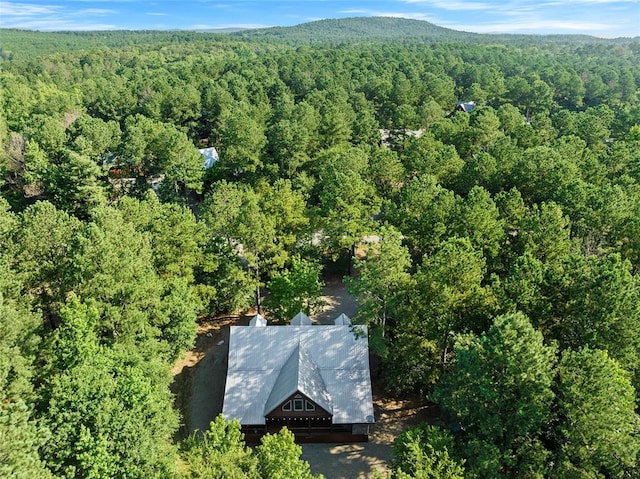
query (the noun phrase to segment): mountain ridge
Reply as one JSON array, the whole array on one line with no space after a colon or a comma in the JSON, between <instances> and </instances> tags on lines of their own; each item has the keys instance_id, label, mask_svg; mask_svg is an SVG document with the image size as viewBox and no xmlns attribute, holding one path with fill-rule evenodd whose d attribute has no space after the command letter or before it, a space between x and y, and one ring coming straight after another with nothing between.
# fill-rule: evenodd
<instances>
[{"instance_id":1,"label":"mountain ridge","mask_svg":"<svg viewBox=\"0 0 640 479\"><path fill-rule=\"evenodd\" d=\"M613 39L607 39L581 34L529 34L477 33L455 30L433 24L427 21L397 17L372 16L374 17L352 17L337 19L323 19L284 27L280 26L256 29L249 29L231 33L232 36L244 39L254 39L284 41L297 41L309 43L324 43L329 42L411 40L465 42L504 42L536 40L555 42L570 41L597 42L607 42L632 41L640 37L620 37Z\"/></svg>"},{"instance_id":2,"label":"mountain ridge","mask_svg":"<svg viewBox=\"0 0 640 479\"><path fill-rule=\"evenodd\" d=\"M351 17L339 19L325 19L284 27L280 26L256 29L162 30L118 30L45 32L34 30L0 28L2 41L0 45L0 61L28 56L37 57L57 52L150 45L163 42L174 43L231 39L239 41L285 44L292 46L305 45L403 42L408 43L429 43L433 42L520 45L537 43L541 44L562 43L585 44L589 43L612 44L621 44L640 41L640 37L621 37L613 39L604 39L587 35L565 34L546 35L518 34L484 34L460 31L438 26L427 21L394 17Z\"/></svg>"}]
</instances>

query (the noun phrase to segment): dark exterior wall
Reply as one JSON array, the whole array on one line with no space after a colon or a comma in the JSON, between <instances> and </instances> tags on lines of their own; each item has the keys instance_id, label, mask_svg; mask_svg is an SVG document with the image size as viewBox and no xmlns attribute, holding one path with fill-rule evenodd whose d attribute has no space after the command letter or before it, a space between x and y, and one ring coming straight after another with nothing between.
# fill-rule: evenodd
<instances>
[{"instance_id":1,"label":"dark exterior wall","mask_svg":"<svg viewBox=\"0 0 640 479\"><path fill-rule=\"evenodd\" d=\"M332 414L323 409L316 403L300 393L296 393L290 397L265 417L268 418L331 418ZM296 396L301 396L303 400L311 402L315 407L315 411L283 411L282 406L289 401L293 401Z\"/></svg>"}]
</instances>

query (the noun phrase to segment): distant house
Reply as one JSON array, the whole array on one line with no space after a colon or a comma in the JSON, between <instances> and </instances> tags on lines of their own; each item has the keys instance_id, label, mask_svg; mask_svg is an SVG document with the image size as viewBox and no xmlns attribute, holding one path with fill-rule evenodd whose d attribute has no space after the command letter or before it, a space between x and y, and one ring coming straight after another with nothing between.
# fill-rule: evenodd
<instances>
[{"instance_id":1,"label":"distant house","mask_svg":"<svg viewBox=\"0 0 640 479\"><path fill-rule=\"evenodd\" d=\"M367 326L351 326L349 318L344 315L337 317L335 325L311 325L306 316L296 315L295 325L259 327L263 321L256 320L253 326L231 326L230 331L228 368L223 407L223 415L229 419L236 418L241 424L249 442L268 432L275 432L285 425L295 434L298 441L328 442L367 441L370 426L374 421L369 361Z\"/></svg>"},{"instance_id":2,"label":"distant house","mask_svg":"<svg viewBox=\"0 0 640 479\"><path fill-rule=\"evenodd\" d=\"M467 101L465 102L461 101L457 103L456 107L452 113L452 114L458 111L464 112L466 113L470 113L476 108L476 104L475 101Z\"/></svg>"},{"instance_id":3,"label":"distant house","mask_svg":"<svg viewBox=\"0 0 640 479\"><path fill-rule=\"evenodd\" d=\"M204 160L203 165L204 169L208 169L212 167L215 163L219 161L219 157L217 151L215 147L208 147L210 148L199 149L200 154L202 155Z\"/></svg>"},{"instance_id":4,"label":"distant house","mask_svg":"<svg viewBox=\"0 0 640 479\"><path fill-rule=\"evenodd\" d=\"M120 190L124 190L134 187L137 177L143 177L145 174L140 166L132 166L115 155L111 154L103 156L103 167L108 168L108 176L109 180L114 187ZM210 169L219 159L216 148L211 147L198 150L203 158L203 169ZM145 178L148 184L155 192L159 190L165 178L165 174L159 174Z\"/></svg>"}]
</instances>

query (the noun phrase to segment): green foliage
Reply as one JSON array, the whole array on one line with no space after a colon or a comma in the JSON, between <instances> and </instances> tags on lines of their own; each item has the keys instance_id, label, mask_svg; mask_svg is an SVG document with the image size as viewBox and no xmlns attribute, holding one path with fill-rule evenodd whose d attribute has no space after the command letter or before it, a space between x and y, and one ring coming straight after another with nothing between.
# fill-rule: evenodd
<instances>
[{"instance_id":1,"label":"green foliage","mask_svg":"<svg viewBox=\"0 0 640 479\"><path fill-rule=\"evenodd\" d=\"M436 140L431 133L424 133L418 138L411 136L404 142L403 147L404 150L402 156L406 170L415 175L431 175L435 177L440 184L448 185L460 173L464 166L464 163L460 157L457 150L451 145L446 145L440 141Z\"/></svg>"},{"instance_id":2,"label":"green foliage","mask_svg":"<svg viewBox=\"0 0 640 479\"><path fill-rule=\"evenodd\" d=\"M300 458L303 449L294 442L294 435L286 428L275 434L265 434L260 443L253 451L245 445L243 435L240 430L240 425L237 420L227 421L221 414L210 424L210 428L201 435L195 434L183 442L182 458L185 464L182 477L195 479L200 478L241 479L245 478L282 479L323 479L322 475L311 475L309 464Z\"/></svg>"},{"instance_id":3,"label":"green foliage","mask_svg":"<svg viewBox=\"0 0 640 479\"><path fill-rule=\"evenodd\" d=\"M269 317L278 322L284 323L292 318L299 312L311 315L317 313L325 305L321 297L323 293L323 284L320 277L321 269L319 264L298 258L293 258L291 268L273 274L271 280L266 284L270 294L265 304L269 313Z\"/></svg>"},{"instance_id":4,"label":"green foliage","mask_svg":"<svg viewBox=\"0 0 640 479\"><path fill-rule=\"evenodd\" d=\"M182 459L186 464L182 477L193 479L256 479L260 477L257 469L258 461L249 448L245 445L238 420L234 420L230 422L220 415L210 424L210 428L201 435L195 434L187 439L183 445Z\"/></svg>"},{"instance_id":5,"label":"green foliage","mask_svg":"<svg viewBox=\"0 0 640 479\"><path fill-rule=\"evenodd\" d=\"M491 261L498 256L504 237L504 232L498 209L490 195L486 190L478 186L474 186L463 201L459 203L453 222L453 227L460 237L469 238L474 248L483 252L484 257Z\"/></svg>"},{"instance_id":6,"label":"green foliage","mask_svg":"<svg viewBox=\"0 0 640 479\"><path fill-rule=\"evenodd\" d=\"M351 283L382 359L383 375L392 390L428 394L445 372L437 390L454 387L450 376L464 365L472 376L456 383L468 403L452 395L447 412L470 411L448 454L467 458L465 474L472 477L607 476L631 475L636 438L623 427L608 431L595 410L588 418L579 414L600 403L588 386L570 389L603 369L618 382L593 385L618 392L624 412L630 410L629 389L613 366L582 349L607 351L638 386L640 229L640 176L637 92L640 76L637 40L561 36L534 37L465 34L402 18L353 18L227 35L186 32L36 32L3 30L0 61L0 388L15 440L30 442L21 450L35 477L43 470L35 458L47 425L53 435L40 456L55 473L87 477L149 477L173 475L175 452L168 439L176 424L166 394L168 363L192 345L196 312L235 312L248 306L262 284L284 280L280 288L288 294L300 285L294 273L299 266L310 290L318 291L317 272L308 261L347 260L364 237L378 232L382 242L370 244ZM566 361L560 382L552 387L560 399L549 407L545 374L529 375L539 364L524 353L542 350L538 336L519 323L522 310L550 343L583 356ZM446 462L439 451L413 441L416 457L429 469ZM216 146L221 160L205 172L196 146ZM529 341L500 336L491 318L507 313L498 323ZM475 111L451 114L458 100L475 100ZM453 339L461 333L474 333L458 353L452 354ZM628 443L617 452L597 440ZM587 447L598 453L583 460ZM380 127L391 135L382 142ZM569 398L583 409L572 411Z\"/></svg>"},{"instance_id":7,"label":"green foliage","mask_svg":"<svg viewBox=\"0 0 640 479\"><path fill-rule=\"evenodd\" d=\"M2 290L5 285L4 278L5 268L0 263L0 389L3 401L10 402L21 398L27 400L32 398L32 380L33 372L32 365L37 351L39 340L38 334L42 319L37 315L29 311L28 307L15 299L10 297Z\"/></svg>"},{"instance_id":8,"label":"green foliage","mask_svg":"<svg viewBox=\"0 0 640 479\"><path fill-rule=\"evenodd\" d=\"M197 284L195 288L204 309L211 313L225 313L234 312L247 308L254 300L255 282L254 277L248 273L241 259L228 243L219 238L215 237L203 245L203 258L195 272Z\"/></svg>"},{"instance_id":9,"label":"green foliage","mask_svg":"<svg viewBox=\"0 0 640 479\"><path fill-rule=\"evenodd\" d=\"M419 425L408 428L395 440L393 448L394 466L392 477L396 479L407 479L411 478L428 479L464 479L464 461L458 461L450 455L454 448L453 438L451 434L434 426L424 425Z\"/></svg>"},{"instance_id":10,"label":"green foliage","mask_svg":"<svg viewBox=\"0 0 640 479\"><path fill-rule=\"evenodd\" d=\"M485 330L487 319L494 307L495 299L492 289L484 285L485 261L481 254L473 248L469 240L454 238L443 243L438 251L424 259L423 263L414 276L416 283L410 301L415 319L409 318L406 324L408 330L415 333L425 331L427 336L436 341L446 361L447 350L451 345L453 336L458 333Z\"/></svg>"},{"instance_id":11,"label":"green foliage","mask_svg":"<svg viewBox=\"0 0 640 479\"><path fill-rule=\"evenodd\" d=\"M210 225L211 234L218 238L225 238L230 248L239 248L249 267L258 274L263 267L273 265L282 267L286 258L286 253L281 242L276 235L280 232L284 233L285 239L287 235L283 230L277 231L277 218L267 213L265 202L269 202L250 186L231 183L224 181L215 185L213 192L205 200L203 211L204 220ZM286 204L272 203L271 208L282 211ZM282 225L287 225L285 220Z\"/></svg>"},{"instance_id":12,"label":"green foliage","mask_svg":"<svg viewBox=\"0 0 640 479\"><path fill-rule=\"evenodd\" d=\"M48 430L32 419L27 405L21 400L10 402L0 393L0 475L7 479L50 479L54 477L39 457L38 449L49 440Z\"/></svg>"},{"instance_id":13,"label":"green foliage","mask_svg":"<svg viewBox=\"0 0 640 479\"><path fill-rule=\"evenodd\" d=\"M195 191L200 191L202 187L203 173L203 159L193 144L182 131L172 124L165 124L138 114L134 116L127 117L125 121L124 137L121 146L121 162L114 166L137 172L144 179L151 180L163 177L160 189L165 198L174 198L182 192L180 188L185 187Z\"/></svg>"},{"instance_id":14,"label":"green foliage","mask_svg":"<svg viewBox=\"0 0 640 479\"><path fill-rule=\"evenodd\" d=\"M390 222L404 233L407 242L412 249L422 254L429 253L439 246L447 236L455 209L456 199L454 194L437 183L436 178L430 175L423 175L414 178L401 190L399 201L395 204L390 205L388 216Z\"/></svg>"},{"instance_id":15,"label":"green foliage","mask_svg":"<svg viewBox=\"0 0 640 479\"><path fill-rule=\"evenodd\" d=\"M71 287L76 270L73 254L77 248L76 238L82 227L81 222L47 202L38 202L25 210L20 216L14 235L16 249L14 258L17 275L23 281L23 291L35 297L37 306L43 309L47 315L55 314Z\"/></svg>"},{"instance_id":16,"label":"green foliage","mask_svg":"<svg viewBox=\"0 0 640 479\"><path fill-rule=\"evenodd\" d=\"M173 276L182 277L189 281L193 280L193 269L200 262L201 245L204 241L205 231L202 224L198 223L194 215L187 207L169 203L161 203L155 193L150 190L141 201L130 197L121 198L116 206L123 212L124 219L135 225L137 231L149 233L153 247L153 262L156 272L162 277Z\"/></svg>"},{"instance_id":17,"label":"green foliage","mask_svg":"<svg viewBox=\"0 0 640 479\"><path fill-rule=\"evenodd\" d=\"M235 105L231 105L229 109L222 112L220 120L221 124L219 132L222 146L221 151L222 159L216 166L225 177L231 177L255 173L262 165L260 154L267 142L264 125L260 123L249 105L244 102Z\"/></svg>"},{"instance_id":18,"label":"green foliage","mask_svg":"<svg viewBox=\"0 0 640 479\"><path fill-rule=\"evenodd\" d=\"M578 351L568 350L563 353L558 370L558 413L557 440L559 444L555 469L552 474L558 478L581 477L606 477L619 478L628 477L636 470L640 445L640 420L636 413L635 392L626 373L615 360L609 358L605 351L584 348Z\"/></svg>"},{"instance_id":19,"label":"green foliage","mask_svg":"<svg viewBox=\"0 0 640 479\"><path fill-rule=\"evenodd\" d=\"M604 257L591 256L587 258L576 255L570 256L557 267L550 270L542 287L541 297L548 307L538 309L535 321L547 338L557 340L562 348L577 350L585 346L595 349L608 350L611 357L617 360L633 374L634 383L638 384L638 358L640 335L638 319L640 315L640 291L637 279L631 272L631 265L615 254Z\"/></svg>"},{"instance_id":20,"label":"green foliage","mask_svg":"<svg viewBox=\"0 0 640 479\"><path fill-rule=\"evenodd\" d=\"M430 389L437 381L440 376L442 352L438 347L436 341L418 333L404 332L400 327L392 341L386 340L382 346L377 346L375 341L370 341L370 347L383 357L384 369L384 378L386 390L398 394L413 393L417 392L423 393Z\"/></svg>"},{"instance_id":21,"label":"green foliage","mask_svg":"<svg viewBox=\"0 0 640 479\"><path fill-rule=\"evenodd\" d=\"M366 172L368 164L368 158L365 150L361 148L347 147L341 145L325 150L317 160L320 164L319 181L317 185L319 192L318 212L320 216L319 225L327 239L326 243L330 252L335 257L346 250L351 250L356 243L373 230L373 216L378 212L380 203L371 184L366 179Z\"/></svg>"},{"instance_id":22,"label":"green foliage","mask_svg":"<svg viewBox=\"0 0 640 479\"><path fill-rule=\"evenodd\" d=\"M302 452L302 448L294 442L294 436L286 427L276 434L266 434L261 440L260 444L256 449L256 457L258 460L258 468L260 475L263 479L323 479L322 475L315 475L311 474L309 464L300 458Z\"/></svg>"},{"instance_id":23,"label":"green foliage","mask_svg":"<svg viewBox=\"0 0 640 479\"><path fill-rule=\"evenodd\" d=\"M158 315L159 301L162 290L162 285L153 268L153 256L149 240L145 235L137 232L131 223L125 222L120 212L110 208L96 210L92 223L86 225L86 231L79 240L80 244L74 255L74 263L81 273L81 279L76 289L80 297L90 299L100 311L101 321L99 325L100 334L105 340L127 342L155 338L158 334L157 328L162 319Z\"/></svg>"},{"instance_id":24,"label":"green foliage","mask_svg":"<svg viewBox=\"0 0 640 479\"><path fill-rule=\"evenodd\" d=\"M96 319L96 311L85 307L73 298L61 311L63 325L55 331L54 347L48 352L46 372L41 397L40 411L43 422L51 431L52 437L43 448L43 456L49 466L56 474L86 477L124 476L129 477L170 476L175 466L174 450L169 441L178 424L168 389L168 376L163 366L157 361L143 360L131 349L100 347L95 334L90 333L91 325Z\"/></svg>"},{"instance_id":25,"label":"green foliage","mask_svg":"<svg viewBox=\"0 0 640 479\"><path fill-rule=\"evenodd\" d=\"M455 350L455 356L449 370L445 372L435 389L433 397L443 408L449 419L460 423L465 440L461 448L465 453L469 470L478 477L543 477L545 468L545 461L538 463L542 446L536 437L551 418L551 405L554 395L551 387L554 376L554 348L544 345L542 335L534 329L526 316L517 313L496 318L490 329L479 337L470 335L459 337Z\"/></svg>"},{"instance_id":26,"label":"green foliage","mask_svg":"<svg viewBox=\"0 0 640 479\"><path fill-rule=\"evenodd\" d=\"M389 226L380 228L378 236L379 240L369 244L366 256L355 261L355 267L358 273L355 277L348 277L344 279L351 294L354 294L360 303L359 316L367 321L370 326L380 327L383 337L388 326L386 321L390 315L393 322L398 321L394 313L402 296L411 285L411 278L408 271L412 263L406 248L402 246L400 234L395 228Z\"/></svg>"}]
</instances>

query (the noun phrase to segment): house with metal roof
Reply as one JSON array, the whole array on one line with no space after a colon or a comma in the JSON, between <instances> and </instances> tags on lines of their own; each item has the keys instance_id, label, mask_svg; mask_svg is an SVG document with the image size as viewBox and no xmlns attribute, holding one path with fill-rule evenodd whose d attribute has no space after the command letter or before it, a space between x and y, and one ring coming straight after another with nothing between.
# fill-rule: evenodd
<instances>
[{"instance_id":1,"label":"house with metal roof","mask_svg":"<svg viewBox=\"0 0 640 479\"><path fill-rule=\"evenodd\" d=\"M360 325L350 325L349 318L342 314L333 325L312 325L301 317L290 325L258 327L258 322L253 326L231 326L230 331L228 367L222 415L239 420L248 439L288 426L299 441L331 442L336 441L366 441L370 426L374 421L370 372L367 327Z\"/></svg>"},{"instance_id":2,"label":"house with metal roof","mask_svg":"<svg viewBox=\"0 0 640 479\"><path fill-rule=\"evenodd\" d=\"M466 113L470 113L476 108L476 104L475 101L459 101L456 106L454 112L457 111L461 111Z\"/></svg>"}]
</instances>

